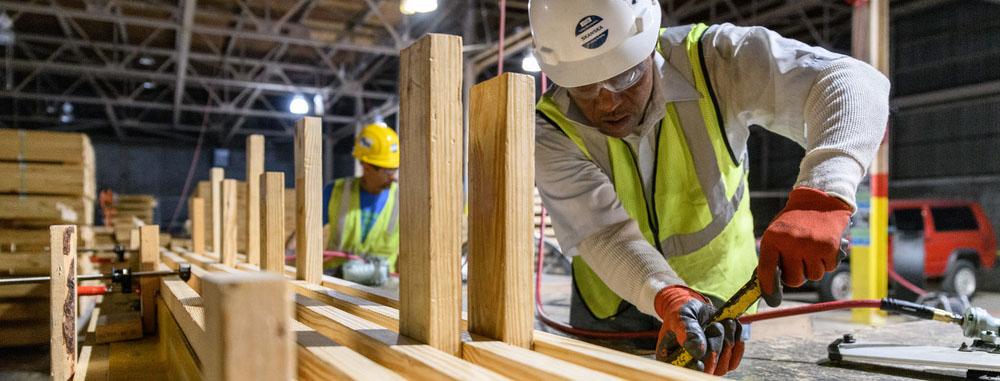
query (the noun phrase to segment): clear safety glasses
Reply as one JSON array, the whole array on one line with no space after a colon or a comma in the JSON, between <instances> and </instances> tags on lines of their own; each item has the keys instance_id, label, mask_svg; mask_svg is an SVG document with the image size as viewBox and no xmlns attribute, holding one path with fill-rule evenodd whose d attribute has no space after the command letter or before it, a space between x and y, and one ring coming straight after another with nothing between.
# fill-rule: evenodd
<instances>
[{"instance_id":1,"label":"clear safety glasses","mask_svg":"<svg viewBox=\"0 0 1000 381\"><path fill-rule=\"evenodd\" d=\"M614 93L619 93L629 89L636 85L643 77L646 71L649 60L644 60L635 66L618 75L606 80L592 84L570 88L567 89L575 98L593 99L598 96L602 88Z\"/></svg>"}]
</instances>

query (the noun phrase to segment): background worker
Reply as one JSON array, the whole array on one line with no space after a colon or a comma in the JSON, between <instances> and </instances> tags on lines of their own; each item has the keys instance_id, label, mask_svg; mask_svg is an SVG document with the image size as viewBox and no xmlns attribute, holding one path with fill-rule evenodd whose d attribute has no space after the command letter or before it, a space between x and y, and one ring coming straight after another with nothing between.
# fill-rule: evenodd
<instances>
[{"instance_id":1,"label":"background worker","mask_svg":"<svg viewBox=\"0 0 1000 381\"><path fill-rule=\"evenodd\" d=\"M840 237L855 208L855 191L882 138L888 115L889 83L884 76L863 62L788 39L762 27L687 25L660 30L661 10L658 1L534 0L528 5L536 59L555 85L547 91L537 105L536 150L536 179L544 204L549 209L560 245L573 259L573 288L570 323L576 327L608 331L661 330L656 347L659 360L681 344L698 360L694 366L719 376L737 367L743 355L742 326L732 320L702 328L718 306L733 295L756 271L769 306L781 301L779 278L792 287L836 269ZM747 186L747 137L753 124L791 139L807 150L785 209L771 222L762 239L758 266Z\"/></svg>"},{"instance_id":2,"label":"background worker","mask_svg":"<svg viewBox=\"0 0 1000 381\"><path fill-rule=\"evenodd\" d=\"M366 255L386 258L390 271L395 271L399 240L397 171L399 166L399 138L395 131L382 123L366 125L357 138L352 155L360 161L363 171L361 178L350 177L338 179L324 187L323 198L325 207L323 214L325 248L329 250L361 256ZM332 258L324 262L324 270L333 269L344 263L344 258Z\"/></svg>"}]
</instances>

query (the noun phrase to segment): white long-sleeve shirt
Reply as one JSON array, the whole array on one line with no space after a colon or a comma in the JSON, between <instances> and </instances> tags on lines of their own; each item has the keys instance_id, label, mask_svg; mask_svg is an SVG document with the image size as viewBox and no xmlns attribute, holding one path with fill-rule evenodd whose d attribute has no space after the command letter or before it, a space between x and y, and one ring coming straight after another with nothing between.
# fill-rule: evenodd
<instances>
[{"instance_id":1,"label":"white long-sleeve shirt","mask_svg":"<svg viewBox=\"0 0 1000 381\"><path fill-rule=\"evenodd\" d=\"M762 27L741 27L723 24L710 27L703 35L702 46L706 66L721 112L727 139L737 159L746 152L750 126L757 125L791 139L806 149L796 184L823 190L854 205L856 189L874 155L883 135L888 116L889 82L881 73L863 62L783 37ZM607 137L591 126L570 99L566 89L555 87L549 92L562 113L574 123L596 162L591 162L559 129L540 118L536 118L536 179L543 201L550 213L560 246L567 255L581 255L611 289L644 312L654 316L653 297L664 286L683 283L660 253L643 238L636 222L629 217L614 191L605 143ZM642 121L624 141L632 147L647 196L651 195L656 142L656 126L664 116L666 102L699 99L699 93L682 70L691 70L674 62L686 61L686 57L670 57L692 26L667 28L660 38L663 54L654 53L656 68L652 94Z\"/></svg>"}]
</instances>

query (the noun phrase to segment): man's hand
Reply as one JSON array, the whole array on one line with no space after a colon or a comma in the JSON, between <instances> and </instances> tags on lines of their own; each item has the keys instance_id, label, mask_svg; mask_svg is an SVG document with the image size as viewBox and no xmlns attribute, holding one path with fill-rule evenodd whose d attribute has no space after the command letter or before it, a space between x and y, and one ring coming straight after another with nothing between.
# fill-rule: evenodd
<instances>
[{"instance_id":1,"label":"man's hand","mask_svg":"<svg viewBox=\"0 0 1000 381\"><path fill-rule=\"evenodd\" d=\"M690 362L689 367L711 374L722 376L739 366L744 350L744 344L742 340L742 327L736 320L730 319L709 325L703 331L702 326L710 321L716 310L705 297L688 287L676 285L662 289L657 295L654 304L657 313L663 321L659 334L656 349L656 358L663 362L668 355L682 346L696 361Z\"/></svg>"},{"instance_id":2,"label":"man's hand","mask_svg":"<svg viewBox=\"0 0 1000 381\"><path fill-rule=\"evenodd\" d=\"M848 204L822 191L806 187L798 187L790 192L787 204L766 230L761 240L759 263L757 273L763 298L769 306L774 307L781 303L782 291L779 279L789 286L796 287L802 285L807 277L810 280L820 280L826 272L835 271L839 261L838 255L842 234L848 225L852 211Z\"/></svg>"}]
</instances>

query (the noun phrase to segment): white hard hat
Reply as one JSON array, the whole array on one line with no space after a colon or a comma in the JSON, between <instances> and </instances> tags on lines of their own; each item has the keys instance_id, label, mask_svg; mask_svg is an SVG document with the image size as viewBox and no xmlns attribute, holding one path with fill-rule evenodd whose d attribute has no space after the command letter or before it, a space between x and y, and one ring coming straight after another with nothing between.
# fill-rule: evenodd
<instances>
[{"instance_id":1,"label":"white hard hat","mask_svg":"<svg viewBox=\"0 0 1000 381\"><path fill-rule=\"evenodd\" d=\"M661 11L658 0L530 0L529 5L529 16L534 45L533 52L544 72L560 87L577 87L602 81L615 76L636 65L651 54L656 45L661 18Z\"/></svg>"}]
</instances>

